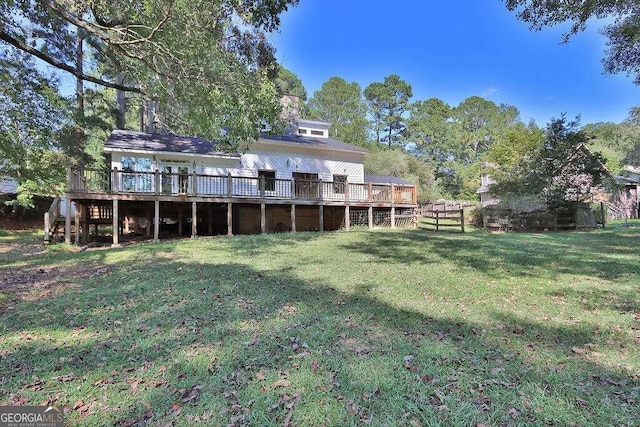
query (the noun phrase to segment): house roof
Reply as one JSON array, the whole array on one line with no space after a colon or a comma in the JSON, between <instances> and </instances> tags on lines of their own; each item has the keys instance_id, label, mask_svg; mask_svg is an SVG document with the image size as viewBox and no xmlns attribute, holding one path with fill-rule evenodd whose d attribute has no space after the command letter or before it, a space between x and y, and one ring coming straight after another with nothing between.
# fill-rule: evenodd
<instances>
[{"instance_id":1,"label":"house roof","mask_svg":"<svg viewBox=\"0 0 640 427\"><path fill-rule=\"evenodd\" d=\"M224 155L229 156L230 154L216 149L216 144L210 141L198 138L185 137L169 134L150 134L139 132L124 130L114 130L106 141L105 146L105 151L126 150L160 152L167 152L187 154L206 155Z\"/></svg>"},{"instance_id":2,"label":"house roof","mask_svg":"<svg viewBox=\"0 0 640 427\"><path fill-rule=\"evenodd\" d=\"M364 175L364 182L376 184L394 184L408 186L414 186L413 183L402 178L397 177L389 175Z\"/></svg>"},{"instance_id":3,"label":"house roof","mask_svg":"<svg viewBox=\"0 0 640 427\"><path fill-rule=\"evenodd\" d=\"M196 155L239 157L239 153L229 153L219 149L217 143L199 138L186 137L169 134L153 134L124 130L114 130L105 143L105 151L112 151L122 150L156 152L167 152ZM259 137L259 143L271 143L313 148L364 153L368 153L367 149L328 138L318 138L289 135L277 136L264 134Z\"/></svg>"},{"instance_id":4,"label":"house roof","mask_svg":"<svg viewBox=\"0 0 640 427\"><path fill-rule=\"evenodd\" d=\"M295 135L276 135L262 134L258 142L283 144L321 149L355 152L364 154L370 152L367 149L330 138L317 138Z\"/></svg>"}]
</instances>

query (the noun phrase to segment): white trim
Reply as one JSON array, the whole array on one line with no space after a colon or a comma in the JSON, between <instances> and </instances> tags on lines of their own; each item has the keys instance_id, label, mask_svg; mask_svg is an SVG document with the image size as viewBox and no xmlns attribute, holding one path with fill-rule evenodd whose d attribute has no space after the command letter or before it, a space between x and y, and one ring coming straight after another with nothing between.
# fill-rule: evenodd
<instances>
[{"instance_id":1,"label":"white trim","mask_svg":"<svg viewBox=\"0 0 640 427\"><path fill-rule=\"evenodd\" d=\"M358 149L349 149L341 148L330 145L325 145L319 146L314 144L306 145L302 143L293 142L289 141L284 141L268 139L265 139L261 136L257 142L257 143L262 144L282 146L290 148L292 147L296 147L304 149L308 149L330 151L337 151L341 152L359 154L364 155L370 152L367 149L358 147Z\"/></svg>"}]
</instances>

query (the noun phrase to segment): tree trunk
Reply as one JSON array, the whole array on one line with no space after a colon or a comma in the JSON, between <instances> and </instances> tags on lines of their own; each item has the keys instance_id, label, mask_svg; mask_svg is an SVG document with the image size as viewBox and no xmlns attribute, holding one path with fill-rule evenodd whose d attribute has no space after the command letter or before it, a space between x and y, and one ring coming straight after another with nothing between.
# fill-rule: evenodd
<instances>
[{"instance_id":1,"label":"tree trunk","mask_svg":"<svg viewBox=\"0 0 640 427\"><path fill-rule=\"evenodd\" d=\"M116 118L116 129L125 129L126 100L125 92L121 90L116 90L116 99L118 108ZM124 85L124 73L119 72L116 77L116 84L120 85Z\"/></svg>"}]
</instances>

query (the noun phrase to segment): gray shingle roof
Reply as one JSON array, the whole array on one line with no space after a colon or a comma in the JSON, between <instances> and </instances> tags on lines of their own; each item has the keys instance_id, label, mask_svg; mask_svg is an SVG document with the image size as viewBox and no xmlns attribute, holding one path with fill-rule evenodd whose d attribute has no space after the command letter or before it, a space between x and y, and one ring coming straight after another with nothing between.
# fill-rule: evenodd
<instances>
[{"instance_id":1,"label":"gray shingle roof","mask_svg":"<svg viewBox=\"0 0 640 427\"><path fill-rule=\"evenodd\" d=\"M316 138L304 136L292 135L276 135L262 134L259 139L268 143L270 142L294 144L298 146L304 146L322 149L334 149L342 151L350 151L364 154L370 152L367 149L343 142L330 138Z\"/></svg>"},{"instance_id":2,"label":"gray shingle roof","mask_svg":"<svg viewBox=\"0 0 640 427\"><path fill-rule=\"evenodd\" d=\"M220 154L228 154L216 149L216 144L210 141L198 138L183 137L170 134L150 134L139 132L124 130L114 130L106 141L105 146L108 149L158 151L191 154L209 155Z\"/></svg>"},{"instance_id":3,"label":"gray shingle roof","mask_svg":"<svg viewBox=\"0 0 640 427\"><path fill-rule=\"evenodd\" d=\"M138 150L160 152L168 152L207 155L231 155L221 150L216 148L217 143L199 138L185 137L169 134L153 134L124 130L114 130L105 143L105 148L111 150ZM305 137L294 135L282 135L282 136L263 134L258 142L285 144L321 149L348 151L360 153L368 153L367 149L328 138L321 138Z\"/></svg>"}]
</instances>

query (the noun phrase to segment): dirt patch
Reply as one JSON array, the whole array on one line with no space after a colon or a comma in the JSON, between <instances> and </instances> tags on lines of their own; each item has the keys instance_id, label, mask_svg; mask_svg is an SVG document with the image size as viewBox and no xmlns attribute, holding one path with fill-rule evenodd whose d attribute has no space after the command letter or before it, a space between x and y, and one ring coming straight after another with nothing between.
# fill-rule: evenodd
<instances>
[{"instance_id":1,"label":"dirt patch","mask_svg":"<svg viewBox=\"0 0 640 427\"><path fill-rule=\"evenodd\" d=\"M36 301L57 296L70 289L78 287L78 280L102 276L110 273L110 267L99 264L87 264L89 265L70 266L28 267L3 272L0 276L0 293L6 297L5 303L0 305L0 313L9 310L17 301Z\"/></svg>"},{"instance_id":2,"label":"dirt patch","mask_svg":"<svg viewBox=\"0 0 640 427\"><path fill-rule=\"evenodd\" d=\"M18 230L23 231L39 230L43 229L44 225L44 220L40 218L21 219L17 219L5 217L0 217L0 229L18 231Z\"/></svg>"}]
</instances>

